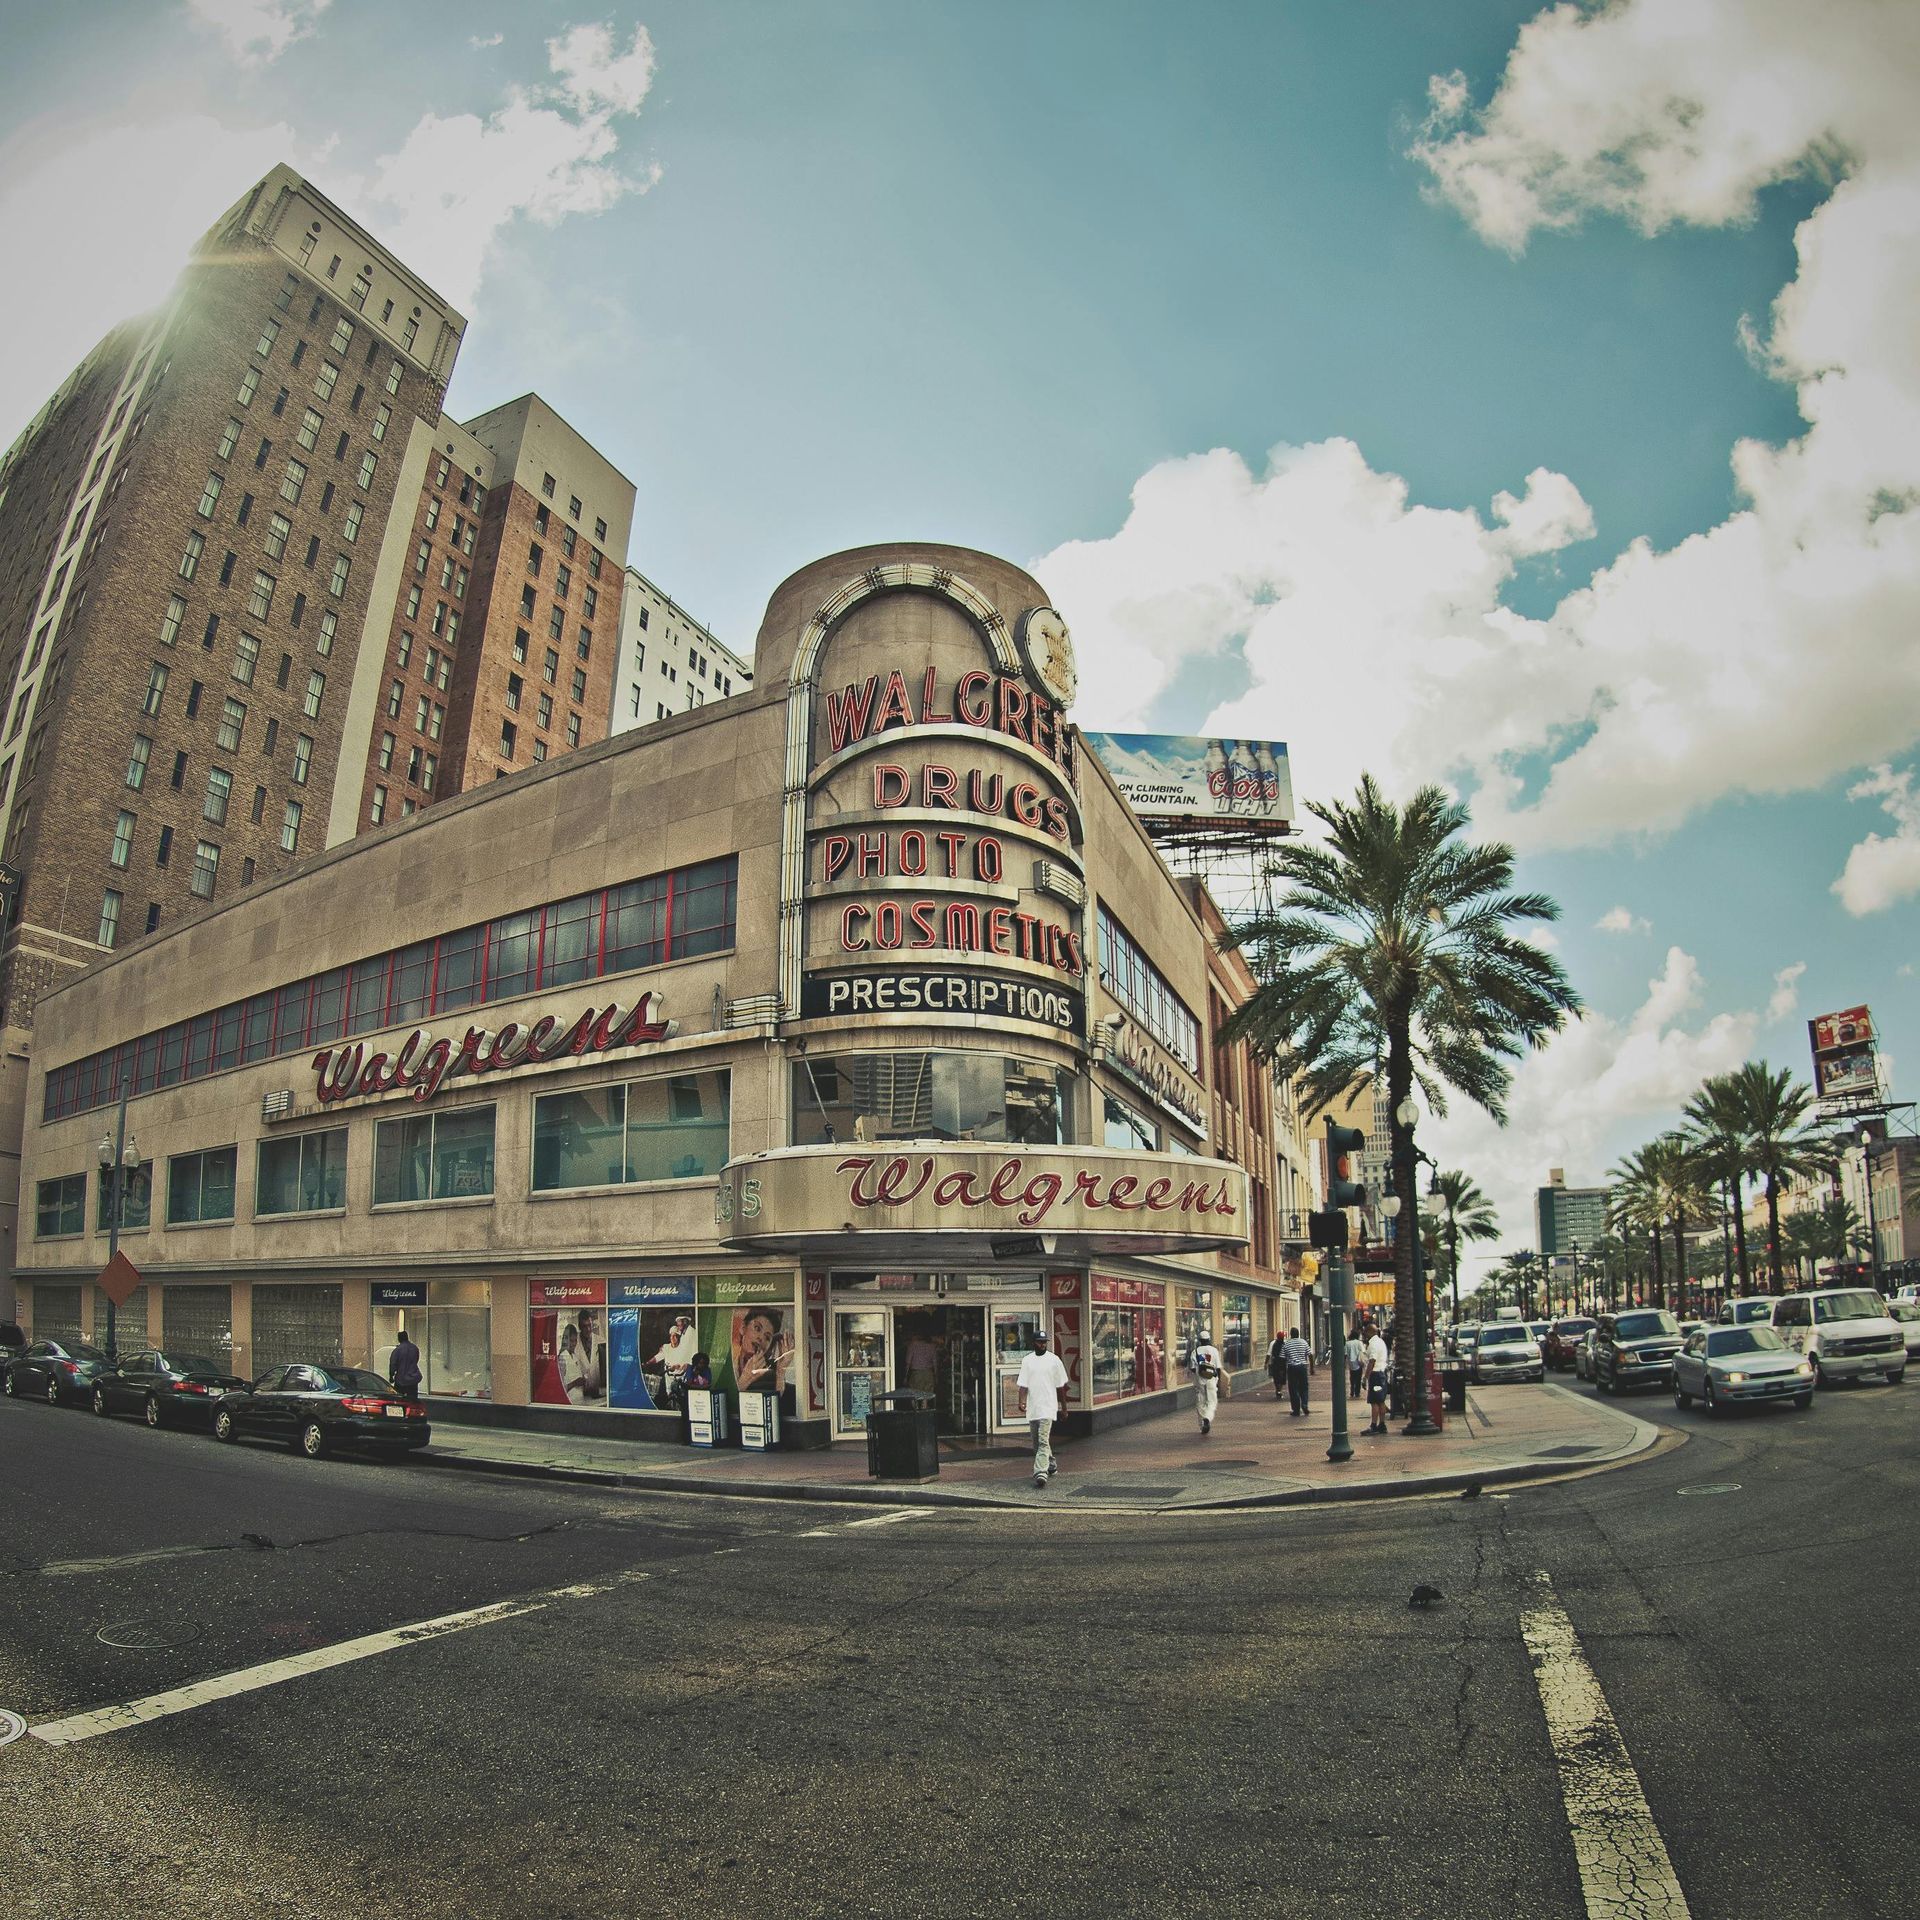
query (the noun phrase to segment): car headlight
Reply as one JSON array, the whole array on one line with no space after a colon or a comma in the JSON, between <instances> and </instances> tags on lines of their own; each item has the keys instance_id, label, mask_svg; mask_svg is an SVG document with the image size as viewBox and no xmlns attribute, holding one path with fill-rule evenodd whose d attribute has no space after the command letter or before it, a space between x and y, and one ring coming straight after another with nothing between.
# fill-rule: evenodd
<instances>
[{"instance_id":1,"label":"car headlight","mask_svg":"<svg viewBox=\"0 0 1920 1920\"><path fill-rule=\"evenodd\" d=\"M1743 1384L1747 1382L1750 1376L1746 1372L1736 1371L1729 1371L1723 1376L1728 1384Z\"/></svg>"},{"instance_id":2,"label":"car headlight","mask_svg":"<svg viewBox=\"0 0 1920 1920\"><path fill-rule=\"evenodd\" d=\"M1812 1376L1814 1369L1810 1361L1803 1359L1795 1369L1795 1373L1800 1376Z\"/></svg>"}]
</instances>

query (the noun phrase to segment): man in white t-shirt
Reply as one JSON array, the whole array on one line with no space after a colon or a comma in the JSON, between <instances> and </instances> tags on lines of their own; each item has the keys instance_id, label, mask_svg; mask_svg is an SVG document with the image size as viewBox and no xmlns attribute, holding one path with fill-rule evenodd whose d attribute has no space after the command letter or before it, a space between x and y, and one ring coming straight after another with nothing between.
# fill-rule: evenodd
<instances>
[{"instance_id":1,"label":"man in white t-shirt","mask_svg":"<svg viewBox=\"0 0 1920 1920\"><path fill-rule=\"evenodd\" d=\"M1060 1393L1068 1384L1068 1374L1060 1358L1049 1350L1047 1332L1043 1328L1034 1332L1032 1349L1022 1362L1017 1382L1020 1415L1026 1419L1034 1445L1034 1486L1044 1488L1057 1469L1050 1441L1052 1427L1060 1412Z\"/></svg>"},{"instance_id":2,"label":"man in white t-shirt","mask_svg":"<svg viewBox=\"0 0 1920 1920\"><path fill-rule=\"evenodd\" d=\"M1369 1434L1387 1434L1389 1352L1385 1341L1376 1326L1371 1332L1366 1344L1365 1379L1370 1415Z\"/></svg>"}]
</instances>

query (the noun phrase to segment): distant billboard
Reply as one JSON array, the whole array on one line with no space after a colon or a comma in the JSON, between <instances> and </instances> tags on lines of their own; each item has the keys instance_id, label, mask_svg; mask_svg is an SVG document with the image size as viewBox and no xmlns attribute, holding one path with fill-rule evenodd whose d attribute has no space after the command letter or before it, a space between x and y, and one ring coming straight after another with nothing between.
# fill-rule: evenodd
<instances>
[{"instance_id":1,"label":"distant billboard","mask_svg":"<svg viewBox=\"0 0 1920 1920\"><path fill-rule=\"evenodd\" d=\"M1858 1046L1815 1054L1814 1061L1816 1095L1821 1098L1857 1095L1876 1096L1879 1090L1875 1051L1872 1046Z\"/></svg>"},{"instance_id":2,"label":"distant billboard","mask_svg":"<svg viewBox=\"0 0 1920 1920\"><path fill-rule=\"evenodd\" d=\"M1873 1045L1875 1037L1869 1008L1863 1005L1815 1017L1809 1023L1813 1051L1816 1055L1837 1049Z\"/></svg>"},{"instance_id":3,"label":"distant billboard","mask_svg":"<svg viewBox=\"0 0 1920 1920\"><path fill-rule=\"evenodd\" d=\"M1243 822L1284 826L1294 818L1287 745L1281 742L1085 731L1081 738L1097 755L1136 814L1144 821Z\"/></svg>"}]
</instances>

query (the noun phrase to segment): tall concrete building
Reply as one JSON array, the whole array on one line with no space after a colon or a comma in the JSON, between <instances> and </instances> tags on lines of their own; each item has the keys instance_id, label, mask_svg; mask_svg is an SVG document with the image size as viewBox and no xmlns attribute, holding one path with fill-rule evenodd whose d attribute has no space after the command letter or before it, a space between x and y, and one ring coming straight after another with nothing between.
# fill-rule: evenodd
<instances>
[{"instance_id":1,"label":"tall concrete building","mask_svg":"<svg viewBox=\"0 0 1920 1920\"><path fill-rule=\"evenodd\" d=\"M749 663L631 565L625 569L625 591L620 632L620 654L610 732L615 735L746 691L754 677Z\"/></svg>"},{"instance_id":2,"label":"tall concrete building","mask_svg":"<svg viewBox=\"0 0 1920 1920\"><path fill-rule=\"evenodd\" d=\"M339 782L327 836L330 845L459 792L608 736L617 672L626 554L635 495L633 485L538 396L530 394L465 423L417 423L403 456L401 481L384 535L368 644L360 651L349 704L347 755L358 775Z\"/></svg>"},{"instance_id":3,"label":"tall concrete building","mask_svg":"<svg viewBox=\"0 0 1920 1920\"><path fill-rule=\"evenodd\" d=\"M1606 1236L1610 1188L1572 1188L1567 1185L1564 1169L1554 1168L1549 1171L1549 1185L1536 1190L1536 1243L1542 1259L1570 1258L1577 1252L1592 1252Z\"/></svg>"},{"instance_id":4,"label":"tall concrete building","mask_svg":"<svg viewBox=\"0 0 1920 1920\"><path fill-rule=\"evenodd\" d=\"M25 884L0 971L0 1007L8 1024L27 1023L38 994L101 953L319 849L340 753L354 654L372 602L380 537L401 484L399 450L438 419L465 319L297 174L278 167L227 211L197 246L167 303L103 340L0 462L0 675L8 712L0 759L0 847Z\"/></svg>"}]
</instances>

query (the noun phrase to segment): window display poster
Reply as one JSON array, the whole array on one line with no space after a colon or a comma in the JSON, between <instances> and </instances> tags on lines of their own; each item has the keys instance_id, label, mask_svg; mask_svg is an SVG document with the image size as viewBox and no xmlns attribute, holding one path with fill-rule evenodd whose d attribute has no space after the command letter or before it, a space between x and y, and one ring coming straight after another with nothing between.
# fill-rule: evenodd
<instances>
[{"instance_id":1,"label":"window display poster","mask_svg":"<svg viewBox=\"0 0 1920 1920\"><path fill-rule=\"evenodd\" d=\"M603 1407L607 1404L608 1362L605 1309L598 1307L534 1307L529 1312L531 1399L537 1404Z\"/></svg>"},{"instance_id":2,"label":"window display poster","mask_svg":"<svg viewBox=\"0 0 1920 1920\"><path fill-rule=\"evenodd\" d=\"M1052 1344L1067 1372L1069 1384L1063 1400L1066 1405L1076 1404L1080 1399L1084 1353L1084 1325L1081 1306L1055 1304L1051 1311Z\"/></svg>"},{"instance_id":3,"label":"window display poster","mask_svg":"<svg viewBox=\"0 0 1920 1920\"><path fill-rule=\"evenodd\" d=\"M716 1388L724 1384L733 1391L782 1392L788 1385L794 1362L794 1339L790 1306L756 1303L742 1306L702 1308L699 1319L702 1342L713 1364Z\"/></svg>"},{"instance_id":4,"label":"window display poster","mask_svg":"<svg viewBox=\"0 0 1920 1920\"><path fill-rule=\"evenodd\" d=\"M810 1305L806 1310L807 1410L810 1415L823 1414L827 1409L827 1357L825 1323L825 1308Z\"/></svg>"},{"instance_id":5,"label":"window display poster","mask_svg":"<svg viewBox=\"0 0 1920 1920\"><path fill-rule=\"evenodd\" d=\"M612 1406L623 1409L677 1411L676 1387L698 1348L695 1317L691 1307L615 1307L608 1313L609 1397Z\"/></svg>"}]
</instances>

